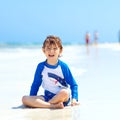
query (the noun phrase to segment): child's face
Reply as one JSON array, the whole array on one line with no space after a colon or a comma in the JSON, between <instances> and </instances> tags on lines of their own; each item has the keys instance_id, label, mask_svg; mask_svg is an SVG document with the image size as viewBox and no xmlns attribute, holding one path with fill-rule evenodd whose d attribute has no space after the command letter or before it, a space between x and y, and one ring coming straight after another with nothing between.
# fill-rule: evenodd
<instances>
[{"instance_id":1,"label":"child's face","mask_svg":"<svg viewBox=\"0 0 120 120\"><path fill-rule=\"evenodd\" d=\"M45 47L44 49L43 47L43 51L47 58L47 62L50 64L56 64L58 60L58 58L62 52L62 51L58 46L53 44L52 45L48 45L48 43Z\"/></svg>"}]
</instances>

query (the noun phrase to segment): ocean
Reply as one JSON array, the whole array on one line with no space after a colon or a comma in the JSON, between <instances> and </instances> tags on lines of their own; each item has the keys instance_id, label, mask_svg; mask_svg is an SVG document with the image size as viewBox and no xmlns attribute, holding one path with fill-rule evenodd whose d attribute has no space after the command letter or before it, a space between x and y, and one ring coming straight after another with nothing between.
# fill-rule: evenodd
<instances>
[{"instance_id":1,"label":"ocean","mask_svg":"<svg viewBox=\"0 0 120 120\"><path fill-rule=\"evenodd\" d=\"M22 40L18 39L19 40L15 39L0 39L0 48L7 47L32 47L42 45L42 44L44 41L46 37L44 36L42 36L42 37L34 39L28 39L24 40L26 39L20 39ZM86 44L85 40L85 36L82 35L81 37L74 40L69 38L61 37L60 37L62 41L63 44L66 45L84 45ZM104 40L103 35L99 35L99 32L98 34L97 43L102 44L116 43L120 43L120 38L119 36L114 39L105 39ZM89 44L90 42L90 44L94 44L95 40L94 41L94 36L90 36Z\"/></svg>"}]
</instances>

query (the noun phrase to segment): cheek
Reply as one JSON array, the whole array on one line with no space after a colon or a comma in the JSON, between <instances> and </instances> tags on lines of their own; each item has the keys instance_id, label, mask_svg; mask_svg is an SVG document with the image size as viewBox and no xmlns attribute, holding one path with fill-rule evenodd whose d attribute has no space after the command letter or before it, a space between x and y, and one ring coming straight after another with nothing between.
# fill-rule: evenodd
<instances>
[{"instance_id":1,"label":"cheek","mask_svg":"<svg viewBox=\"0 0 120 120\"><path fill-rule=\"evenodd\" d=\"M48 54L48 52L44 50L43 51L44 55L47 56Z\"/></svg>"}]
</instances>

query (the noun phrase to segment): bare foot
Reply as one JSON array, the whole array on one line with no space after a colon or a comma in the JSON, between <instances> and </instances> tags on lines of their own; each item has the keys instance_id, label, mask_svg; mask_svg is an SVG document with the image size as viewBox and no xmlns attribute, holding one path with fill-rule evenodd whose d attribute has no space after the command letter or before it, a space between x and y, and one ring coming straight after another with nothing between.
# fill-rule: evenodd
<instances>
[{"instance_id":1,"label":"bare foot","mask_svg":"<svg viewBox=\"0 0 120 120\"><path fill-rule=\"evenodd\" d=\"M51 108L58 109L63 109L64 107L63 103L61 101L60 103L52 104L51 103Z\"/></svg>"},{"instance_id":2,"label":"bare foot","mask_svg":"<svg viewBox=\"0 0 120 120\"><path fill-rule=\"evenodd\" d=\"M71 103L71 106L80 105L80 102L76 102L74 103L75 102Z\"/></svg>"}]
</instances>

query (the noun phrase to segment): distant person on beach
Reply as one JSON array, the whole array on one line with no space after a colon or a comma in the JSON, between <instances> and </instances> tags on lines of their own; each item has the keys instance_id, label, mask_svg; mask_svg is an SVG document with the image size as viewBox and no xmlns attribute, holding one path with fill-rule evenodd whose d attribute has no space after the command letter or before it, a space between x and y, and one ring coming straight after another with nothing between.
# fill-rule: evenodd
<instances>
[{"instance_id":1,"label":"distant person on beach","mask_svg":"<svg viewBox=\"0 0 120 120\"><path fill-rule=\"evenodd\" d=\"M31 86L30 95L28 96L23 96L22 101L25 106L36 108L64 108L65 105L66 107L71 100L71 106L78 105L79 105L78 98L78 85L73 76L67 64L60 60L59 57L61 56L63 49L63 47L60 38L56 36L48 36L45 40L42 47L42 50L46 57L46 60L42 62L40 62L37 66L33 82ZM41 84L44 89L44 95L37 95L40 86L41 86ZM70 94L71 92L71 96Z\"/></svg>"},{"instance_id":2,"label":"distant person on beach","mask_svg":"<svg viewBox=\"0 0 120 120\"><path fill-rule=\"evenodd\" d=\"M98 32L96 30L94 33L94 44L97 44L98 42Z\"/></svg>"},{"instance_id":3,"label":"distant person on beach","mask_svg":"<svg viewBox=\"0 0 120 120\"><path fill-rule=\"evenodd\" d=\"M90 33L88 32L86 32L85 39L86 44L87 46L90 42Z\"/></svg>"}]
</instances>

